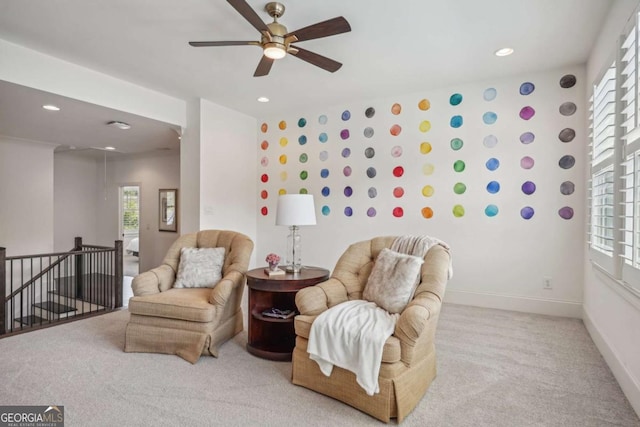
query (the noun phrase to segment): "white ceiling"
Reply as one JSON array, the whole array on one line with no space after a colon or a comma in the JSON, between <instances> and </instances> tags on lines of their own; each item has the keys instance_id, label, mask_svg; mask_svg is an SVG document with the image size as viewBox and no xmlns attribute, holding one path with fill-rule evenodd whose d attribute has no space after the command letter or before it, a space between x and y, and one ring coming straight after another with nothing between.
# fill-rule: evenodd
<instances>
[{"instance_id":1,"label":"white ceiling","mask_svg":"<svg viewBox=\"0 0 640 427\"><path fill-rule=\"evenodd\" d=\"M355 100L398 94L528 72L584 63L611 5L611 0L413 0L398 1L285 0L286 12L280 20L290 31L337 16L345 16L352 28L351 32L321 39L299 42L300 46L343 63L343 68L332 74L289 55L275 63L269 76L254 78L253 73L261 56L260 48L251 46L196 48L188 46L187 41L259 40L259 33L224 0L32 0L24 1L0 0L0 38L182 99L203 98L255 117L261 117L271 111L290 111L315 105L330 106ZM74 111L75 120L62 126L42 118L42 112L16 114L0 121L0 134L23 133L25 138L38 139L38 135L28 134L36 128L47 128L48 141L66 140L82 147L87 132L94 137L90 145L104 145L94 138L106 118L89 104L80 103ZM0 87L0 117L9 117L19 99L46 94L3 83ZM266 23L272 21L264 10L266 1L247 0ZM511 57L499 58L492 53L505 45L516 49ZM84 114L96 119L96 132L88 131ZM109 120L145 120L122 114ZM256 103L257 96L268 96L272 101L267 104ZM171 143L159 137L160 145Z\"/></svg>"}]
</instances>

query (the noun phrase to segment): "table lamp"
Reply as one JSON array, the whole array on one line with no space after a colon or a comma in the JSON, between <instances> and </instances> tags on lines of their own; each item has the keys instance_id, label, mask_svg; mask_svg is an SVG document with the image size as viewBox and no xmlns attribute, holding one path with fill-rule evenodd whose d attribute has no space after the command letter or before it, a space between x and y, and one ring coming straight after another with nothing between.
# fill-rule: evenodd
<instances>
[{"instance_id":1,"label":"table lamp","mask_svg":"<svg viewBox=\"0 0 640 427\"><path fill-rule=\"evenodd\" d=\"M276 225L280 225L289 226L290 233L287 237L287 246L285 270L288 272L299 273L302 267L301 254L301 237L299 233L299 227L305 225L316 225L315 209L313 195L305 194L286 194L279 196L278 200L276 216Z\"/></svg>"}]
</instances>

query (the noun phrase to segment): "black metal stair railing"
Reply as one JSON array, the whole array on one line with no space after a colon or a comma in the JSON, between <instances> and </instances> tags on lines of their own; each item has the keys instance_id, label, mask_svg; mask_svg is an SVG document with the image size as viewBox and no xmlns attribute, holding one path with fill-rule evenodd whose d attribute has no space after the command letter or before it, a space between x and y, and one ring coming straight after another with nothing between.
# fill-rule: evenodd
<instances>
[{"instance_id":1,"label":"black metal stair railing","mask_svg":"<svg viewBox=\"0 0 640 427\"><path fill-rule=\"evenodd\" d=\"M5 248L0 247L0 337L53 325L92 315L108 312L122 307L123 299L123 246L121 240L115 241L114 247L83 245L82 238L76 237L74 244L74 249L67 252L7 257Z\"/></svg>"}]
</instances>

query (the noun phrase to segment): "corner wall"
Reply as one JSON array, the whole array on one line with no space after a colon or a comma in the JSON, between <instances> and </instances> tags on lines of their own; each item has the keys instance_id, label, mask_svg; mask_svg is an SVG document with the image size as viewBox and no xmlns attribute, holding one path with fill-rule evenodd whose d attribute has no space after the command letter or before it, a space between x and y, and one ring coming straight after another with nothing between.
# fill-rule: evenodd
<instances>
[{"instance_id":1,"label":"corner wall","mask_svg":"<svg viewBox=\"0 0 640 427\"><path fill-rule=\"evenodd\" d=\"M425 234L442 239L452 247L454 273L446 293L446 301L497 308L576 317L582 314L583 259L585 187L583 180L587 142L584 67L566 68L379 99L359 100L339 106L276 114L262 119L258 131L258 244L256 255L259 263L269 251L284 254L287 229L274 226L277 194L307 192L315 196L318 225L302 228L303 263L331 268L350 243L380 235ZM577 83L563 88L559 81L566 76L575 76ZM544 289L544 277L551 279L552 289ZM560 138L562 129L574 136Z\"/></svg>"}]
</instances>

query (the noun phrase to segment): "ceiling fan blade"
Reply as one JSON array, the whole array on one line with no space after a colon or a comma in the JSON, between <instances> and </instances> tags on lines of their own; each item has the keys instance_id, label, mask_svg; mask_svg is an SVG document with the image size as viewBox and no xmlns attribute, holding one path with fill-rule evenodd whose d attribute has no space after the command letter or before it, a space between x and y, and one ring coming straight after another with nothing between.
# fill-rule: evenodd
<instances>
[{"instance_id":1,"label":"ceiling fan blade","mask_svg":"<svg viewBox=\"0 0 640 427\"><path fill-rule=\"evenodd\" d=\"M329 58L323 56L301 48L296 46L291 46L292 48L289 53L295 56L300 59L324 69L332 73L336 71L341 68L342 64Z\"/></svg>"},{"instance_id":2,"label":"ceiling fan blade","mask_svg":"<svg viewBox=\"0 0 640 427\"><path fill-rule=\"evenodd\" d=\"M193 41L188 44L194 47L203 47L224 46L228 46L249 45L258 45L261 43L254 41Z\"/></svg>"},{"instance_id":3,"label":"ceiling fan blade","mask_svg":"<svg viewBox=\"0 0 640 427\"><path fill-rule=\"evenodd\" d=\"M250 6L243 0L227 0L229 4L260 32L270 32L267 26L264 22Z\"/></svg>"},{"instance_id":4,"label":"ceiling fan blade","mask_svg":"<svg viewBox=\"0 0 640 427\"><path fill-rule=\"evenodd\" d=\"M351 31L351 27L344 17L338 17L331 19L308 26L289 33L284 36L286 38L291 36L295 36L297 40L293 41L303 41L325 37L343 33Z\"/></svg>"},{"instance_id":5,"label":"ceiling fan blade","mask_svg":"<svg viewBox=\"0 0 640 427\"><path fill-rule=\"evenodd\" d=\"M255 77L265 76L269 73L274 61L274 60L263 55L255 71L254 76Z\"/></svg>"}]
</instances>

